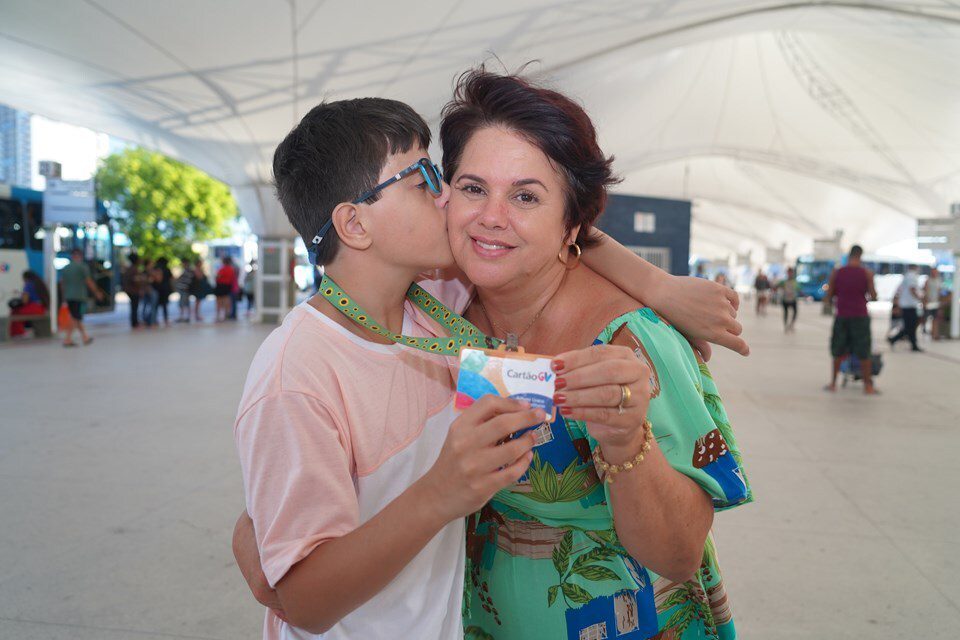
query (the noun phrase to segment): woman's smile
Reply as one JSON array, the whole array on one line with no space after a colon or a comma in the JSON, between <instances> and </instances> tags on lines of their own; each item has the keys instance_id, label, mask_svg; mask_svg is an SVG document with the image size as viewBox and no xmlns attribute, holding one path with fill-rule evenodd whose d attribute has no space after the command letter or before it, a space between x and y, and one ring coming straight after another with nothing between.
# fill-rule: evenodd
<instances>
[{"instance_id":1,"label":"woman's smile","mask_svg":"<svg viewBox=\"0 0 960 640\"><path fill-rule=\"evenodd\" d=\"M503 241L475 235L470 235L471 245L475 253L481 258L494 259L501 258L513 251L516 247Z\"/></svg>"}]
</instances>

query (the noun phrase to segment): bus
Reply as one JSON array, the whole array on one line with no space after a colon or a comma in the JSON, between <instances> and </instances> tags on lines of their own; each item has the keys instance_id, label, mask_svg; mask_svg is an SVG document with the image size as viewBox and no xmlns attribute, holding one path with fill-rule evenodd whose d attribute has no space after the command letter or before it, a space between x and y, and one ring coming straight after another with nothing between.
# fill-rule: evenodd
<instances>
[{"instance_id":1,"label":"bus","mask_svg":"<svg viewBox=\"0 0 960 640\"><path fill-rule=\"evenodd\" d=\"M54 233L52 240L55 249L54 266L57 270L67 264L74 249L80 249L96 283L107 294L103 301L90 300L89 313L113 311L114 305L114 294L119 283L119 270L117 266L117 254L112 227L103 202L97 202L97 222L58 226L54 229L44 229L43 192L0 184L0 316L9 316L8 301L19 296L22 288L22 273L29 268L48 281L44 258L44 239L47 233Z\"/></svg>"},{"instance_id":2,"label":"bus","mask_svg":"<svg viewBox=\"0 0 960 640\"><path fill-rule=\"evenodd\" d=\"M875 273L875 285L879 300L888 301L892 300L908 267L912 264L919 265L921 275L929 275L931 267L935 266L936 262L933 258L926 260L909 260L887 256L864 254L861 263ZM840 261L828 259L815 259L806 255L797 259L796 266L796 277L801 296L811 298L816 301L822 301L825 296L831 273L837 266L841 266Z\"/></svg>"}]
</instances>

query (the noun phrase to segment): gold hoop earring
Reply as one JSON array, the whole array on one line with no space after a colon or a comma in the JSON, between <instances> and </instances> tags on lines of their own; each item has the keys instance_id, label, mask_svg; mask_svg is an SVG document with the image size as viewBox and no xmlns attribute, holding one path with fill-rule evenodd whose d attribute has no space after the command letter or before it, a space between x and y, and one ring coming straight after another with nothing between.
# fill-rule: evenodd
<instances>
[{"instance_id":1,"label":"gold hoop earring","mask_svg":"<svg viewBox=\"0 0 960 640\"><path fill-rule=\"evenodd\" d=\"M558 254L558 260L568 269L573 269L578 265L582 254L582 251L578 244L574 242L569 245ZM569 263L570 251L571 247L575 252L573 261ZM564 259L564 253L567 253L567 260Z\"/></svg>"}]
</instances>

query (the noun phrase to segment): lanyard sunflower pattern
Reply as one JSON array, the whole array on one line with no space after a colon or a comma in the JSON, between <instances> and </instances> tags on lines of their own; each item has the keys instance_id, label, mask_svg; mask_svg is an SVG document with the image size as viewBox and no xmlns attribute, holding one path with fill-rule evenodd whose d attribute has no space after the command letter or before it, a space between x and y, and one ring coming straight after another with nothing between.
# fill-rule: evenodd
<instances>
[{"instance_id":1,"label":"lanyard sunflower pattern","mask_svg":"<svg viewBox=\"0 0 960 640\"><path fill-rule=\"evenodd\" d=\"M458 356L462 347L473 347L495 349L502 341L487 336L466 319L452 311L418 285L412 283L407 292L407 299L443 327L450 335L446 338L426 338L409 336L389 332L368 313L349 297L347 293L328 276L324 274L318 292L337 309L355 323L395 343L432 353L449 356Z\"/></svg>"}]
</instances>

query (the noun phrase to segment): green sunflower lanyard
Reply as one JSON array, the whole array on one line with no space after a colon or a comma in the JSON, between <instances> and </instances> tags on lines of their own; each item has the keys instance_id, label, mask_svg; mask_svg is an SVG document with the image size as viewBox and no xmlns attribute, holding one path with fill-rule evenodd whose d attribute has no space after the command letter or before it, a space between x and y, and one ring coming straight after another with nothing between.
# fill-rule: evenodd
<instances>
[{"instance_id":1,"label":"green sunflower lanyard","mask_svg":"<svg viewBox=\"0 0 960 640\"><path fill-rule=\"evenodd\" d=\"M407 292L407 298L450 333L450 338L423 338L391 333L371 318L367 312L353 301L332 279L324 274L318 292L338 310L357 324L381 336L401 345L416 348L427 352L458 357L461 347L470 347L494 349L499 345L500 340L486 336L471 323L459 315L453 312L415 283L411 285Z\"/></svg>"}]
</instances>

